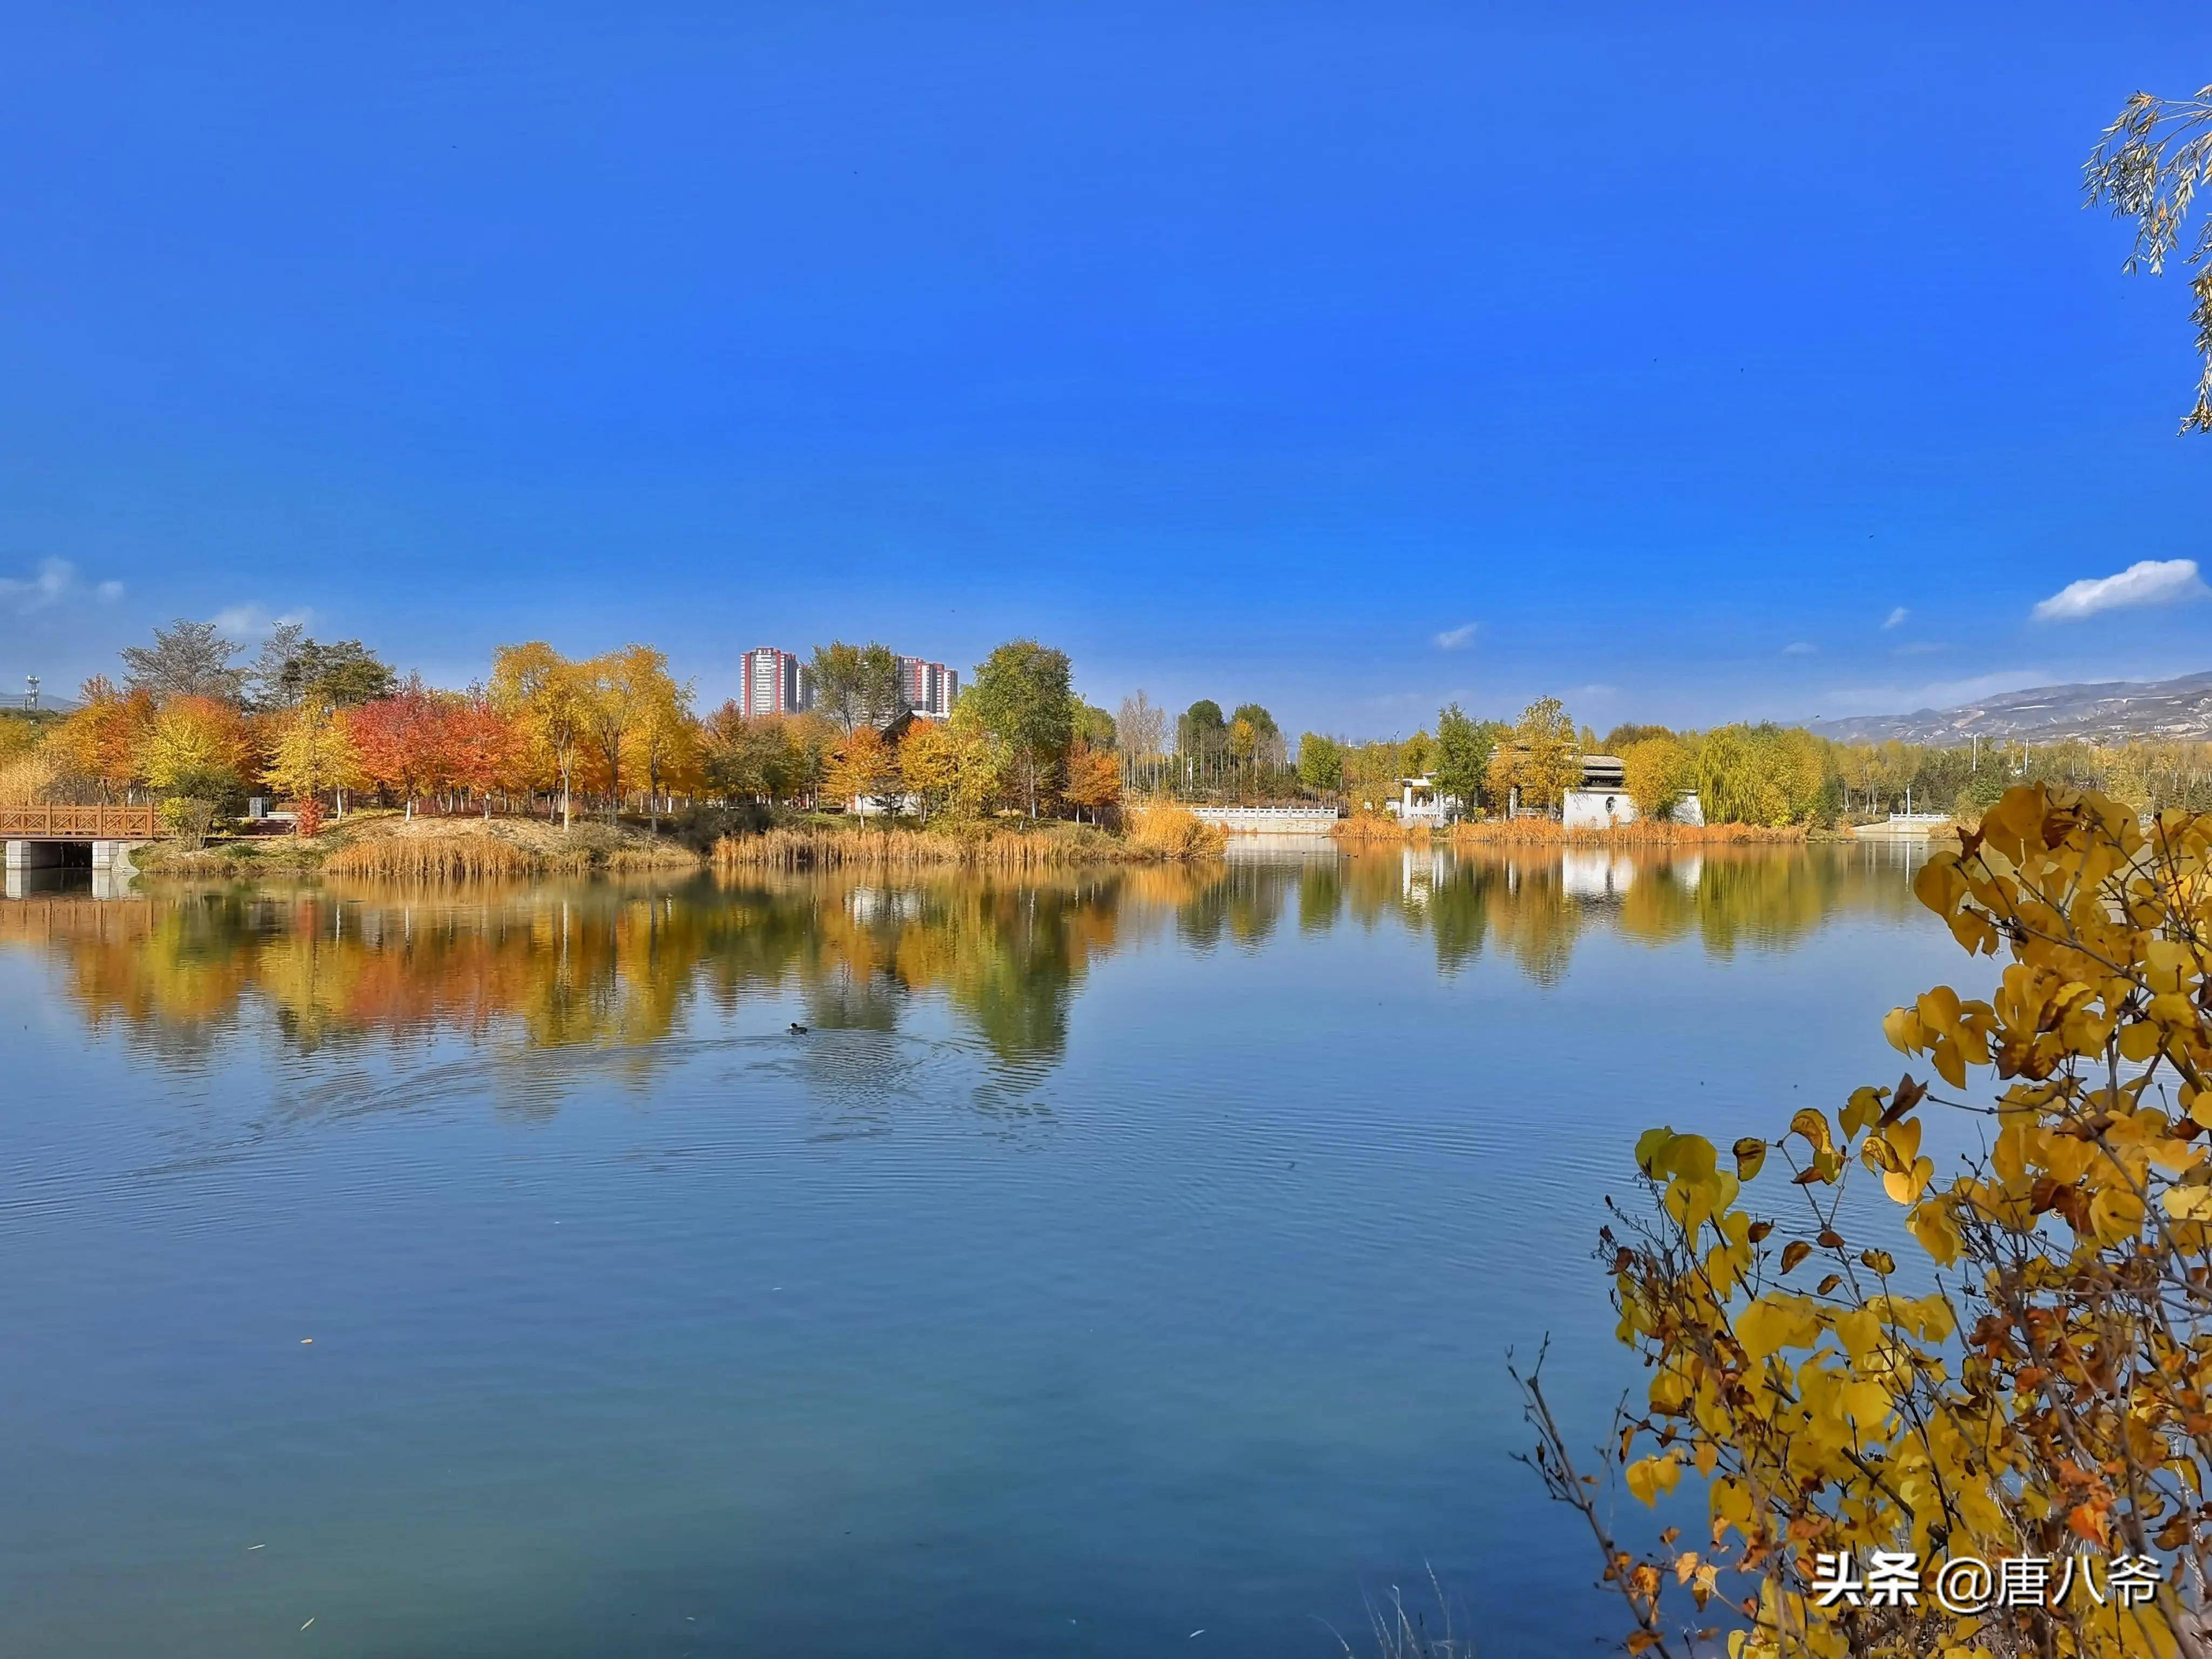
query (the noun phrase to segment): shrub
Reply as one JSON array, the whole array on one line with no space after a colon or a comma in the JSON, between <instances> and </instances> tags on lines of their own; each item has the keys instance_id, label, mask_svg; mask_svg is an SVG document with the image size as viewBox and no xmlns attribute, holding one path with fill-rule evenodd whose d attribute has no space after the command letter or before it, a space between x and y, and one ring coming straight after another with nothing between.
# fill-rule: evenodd
<instances>
[{"instance_id":1,"label":"shrub","mask_svg":"<svg viewBox=\"0 0 2212 1659\"><path fill-rule=\"evenodd\" d=\"M1698 1603L1739 1593L1751 1627L1729 1651L1756 1659L1788 1655L2199 1655L2206 1647L2198 1601L2212 1547L2212 817L2167 811L2146 832L2122 802L2039 786L2009 789L1956 850L1937 853L1918 873L1914 891L1969 953L2008 958L1988 1000L1937 986L1887 1017L1889 1042L1934 1074L1855 1091L1836 1114L1802 1106L1778 1138L1744 1137L1725 1155L1703 1137L1655 1127L1635 1148L1656 1206L1601 1235L1624 1340L1644 1357L1650 1381L1607 1451L1631 1493L1649 1504L1696 1472L1711 1523L1640 1561L1616 1547L1533 1378L1524 1382L1547 1487L1589 1521L1637 1626L1630 1650L1668 1650L1661 1600L1671 1581ZM2026 1561L2073 1594L1966 1608L1938 1594L1956 1565ZM1846 1239L1871 1219L1844 1191L1857 1166L1903 1212L1899 1237ZM1972 1152L1942 1178L1922 1132L1936 1107L1965 1114ZM1912 1599L1861 1595L1849 1582L1882 1565L1914 1574ZM1899 1267L1906 1234L1929 1260Z\"/></svg>"}]
</instances>

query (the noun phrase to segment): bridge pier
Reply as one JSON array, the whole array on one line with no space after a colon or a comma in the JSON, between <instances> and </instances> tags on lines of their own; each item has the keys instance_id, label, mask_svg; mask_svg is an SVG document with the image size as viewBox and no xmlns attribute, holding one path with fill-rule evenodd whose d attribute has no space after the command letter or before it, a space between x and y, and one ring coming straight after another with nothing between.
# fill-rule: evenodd
<instances>
[{"instance_id":1,"label":"bridge pier","mask_svg":"<svg viewBox=\"0 0 2212 1659\"><path fill-rule=\"evenodd\" d=\"M130 854L143 842L115 839L95 839L91 842L92 867L96 871L119 870L128 872L133 869Z\"/></svg>"},{"instance_id":2,"label":"bridge pier","mask_svg":"<svg viewBox=\"0 0 2212 1659\"><path fill-rule=\"evenodd\" d=\"M9 839L5 842L5 870L11 873L38 869L61 867L65 862L65 851L58 842Z\"/></svg>"}]
</instances>

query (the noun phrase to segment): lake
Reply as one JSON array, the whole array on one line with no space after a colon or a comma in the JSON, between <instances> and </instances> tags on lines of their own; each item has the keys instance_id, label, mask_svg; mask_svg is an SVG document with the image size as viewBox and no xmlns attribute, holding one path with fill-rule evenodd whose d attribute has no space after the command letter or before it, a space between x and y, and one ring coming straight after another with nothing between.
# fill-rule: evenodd
<instances>
[{"instance_id":1,"label":"lake","mask_svg":"<svg viewBox=\"0 0 2212 1659\"><path fill-rule=\"evenodd\" d=\"M1638 1369L1618 1346L1593 1243L1607 1194L1633 1199L1632 1139L1662 1121L1728 1140L1899 1072L1879 1018L1962 960L1908 891L1913 848L1824 846L1668 860L1556 849L1484 859L1245 848L1212 868L1106 870L1056 879L804 878L429 892L336 885L97 898L64 884L0 902L1 1164L0 1650L10 1654L586 1656L1319 1656L1370 1650L1363 1606L1399 1586L1434 1619L1430 1571L1486 1656L1584 1652L1625 1628L1577 1519L1544 1503L1505 1364L1550 1339L1546 1384L1577 1446L1595 1443Z\"/></svg>"}]
</instances>

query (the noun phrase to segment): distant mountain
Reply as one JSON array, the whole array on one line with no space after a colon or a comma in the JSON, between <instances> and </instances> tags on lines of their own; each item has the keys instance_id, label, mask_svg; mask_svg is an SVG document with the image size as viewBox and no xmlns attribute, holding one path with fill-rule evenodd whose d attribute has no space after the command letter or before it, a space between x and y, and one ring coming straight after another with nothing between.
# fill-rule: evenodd
<instances>
[{"instance_id":1,"label":"distant mountain","mask_svg":"<svg viewBox=\"0 0 2212 1659\"><path fill-rule=\"evenodd\" d=\"M1810 730L1837 741L1861 743L1895 739L1932 745L1961 745L1975 737L2051 742L2071 739L2106 743L2128 738L2198 741L2212 739L2212 672L2151 683L2118 682L2051 686L2012 692L1954 708L1813 722Z\"/></svg>"}]
</instances>

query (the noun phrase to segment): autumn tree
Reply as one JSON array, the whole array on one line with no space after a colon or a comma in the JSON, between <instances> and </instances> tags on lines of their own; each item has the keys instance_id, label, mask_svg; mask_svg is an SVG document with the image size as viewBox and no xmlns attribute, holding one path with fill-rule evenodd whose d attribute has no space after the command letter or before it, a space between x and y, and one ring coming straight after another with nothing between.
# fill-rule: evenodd
<instances>
[{"instance_id":1,"label":"autumn tree","mask_svg":"<svg viewBox=\"0 0 2212 1659\"><path fill-rule=\"evenodd\" d=\"M527 745L514 721L484 687L476 686L451 702L447 719L446 758L451 781L459 787L477 793L484 817L490 817L492 790L511 788L523 781Z\"/></svg>"},{"instance_id":2,"label":"autumn tree","mask_svg":"<svg viewBox=\"0 0 2212 1659\"><path fill-rule=\"evenodd\" d=\"M1706 821L1773 826L1807 822L1821 809L1826 757L1819 740L1800 729L1735 725L1706 732L1698 744L1694 766L1697 789Z\"/></svg>"},{"instance_id":3,"label":"autumn tree","mask_svg":"<svg viewBox=\"0 0 2212 1659\"><path fill-rule=\"evenodd\" d=\"M2200 1599L2212 1550L2212 1298L2205 1292L2212 1233L2212 817L2169 811L2148 824L2110 797L2035 786L2011 788L1956 848L1931 857L1913 887L1965 951L2002 961L1986 999L1938 985L1887 1015L1886 1036L1927 1074L1855 1090L1836 1111L1811 1103L1723 1153L1700 1134L1654 1127L1634 1149L1652 1206L1625 1207L1602 1237L1623 1340L1642 1355L1649 1378L1606 1455L1634 1498L1655 1504L1694 1474L1705 1520L1644 1560L1616 1544L1534 1377L1523 1379L1547 1486L1597 1529L1608 1582L1626 1597L1635 1650L1689 1651L1666 1599L1740 1601L1748 1627L1730 1650L1743 1656L2202 1656L2212 1650ZM2037 1566L2035 1593L2002 1598L1992 1563ZM1852 1188L1875 1180L1902 1224L1886 1225ZM1872 1575L1911 1568L1911 1595L1872 1594ZM1965 1133L1926 1133L1942 1112L1959 1114Z\"/></svg>"},{"instance_id":4,"label":"autumn tree","mask_svg":"<svg viewBox=\"0 0 2212 1659\"><path fill-rule=\"evenodd\" d=\"M289 715L281 728L264 779L279 795L301 804L295 829L302 836L315 834L320 798L325 793L362 785L362 767L346 723L327 702L311 697Z\"/></svg>"},{"instance_id":5,"label":"autumn tree","mask_svg":"<svg viewBox=\"0 0 2212 1659\"><path fill-rule=\"evenodd\" d=\"M397 693L346 711L338 716L357 759L359 773L367 783L392 791L402 800L404 816L411 818L417 797L447 779L453 771L453 700L425 687L417 675ZM301 706L333 707L330 701L317 696L308 697Z\"/></svg>"},{"instance_id":6,"label":"autumn tree","mask_svg":"<svg viewBox=\"0 0 2212 1659\"><path fill-rule=\"evenodd\" d=\"M1111 750L1095 748L1079 739L1071 750L1066 763L1066 778L1063 790L1066 799L1081 812L1088 811L1093 823L1103 822L1103 812L1119 804L1121 794L1121 768Z\"/></svg>"},{"instance_id":7,"label":"autumn tree","mask_svg":"<svg viewBox=\"0 0 2212 1659\"><path fill-rule=\"evenodd\" d=\"M1577 786L1581 776L1579 740L1574 725L1559 699L1547 696L1529 704L1512 728L1499 739L1486 769L1492 799L1503 804L1516 799L1521 807L1549 810L1559 805L1566 791Z\"/></svg>"},{"instance_id":8,"label":"autumn tree","mask_svg":"<svg viewBox=\"0 0 2212 1659\"><path fill-rule=\"evenodd\" d=\"M634 644L578 665L586 744L608 799L609 821L613 823L624 796L624 767L635 760L642 770L669 769L676 763L678 727L686 717L690 691L672 681L664 653L653 647Z\"/></svg>"},{"instance_id":9,"label":"autumn tree","mask_svg":"<svg viewBox=\"0 0 2212 1659\"><path fill-rule=\"evenodd\" d=\"M1646 736L1624 746L1620 753L1626 788L1640 817L1650 821L1665 821L1696 785L1693 757L1673 734Z\"/></svg>"},{"instance_id":10,"label":"autumn tree","mask_svg":"<svg viewBox=\"0 0 2212 1659\"><path fill-rule=\"evenodd\" d=\"M232 802L242 793L243 778L252 762L252 745L236 708L209 696L185 695L173 697L158 709L147 730L137 769L152 787L168 794L204 799L220 805Z\"/></svg>"},{"instance_id":11,"label":"autumn tree","mask_svg":"<svg viewBox=\"0 0 2212 1659\"><path fill-rule=\"evenodd\" d=\"M647 781L650 823L656 834L664 794L693 775L697 762L699 728L691 709L695 693L690 682L678 683L670 674L658 652L652 653L658 660L640 674L642 700L635 729L634 744L637 764Z\"/></svg>"},{"instance_id":12,"label":"autumn tree","mask_svg":"<svg viewBox=\"0 0 2212 1659\"><path fill-rule=\"evenodd\" d=\"M998 739L1006 757L1029 817L1033 818L1072 738L1070 664L1065 653L1026 638L1000 646L977 668L973 684L962 705L978 726Z\"/></svg>"},{"instance_id":13,"label":"autumn tree","mask_svg":"<svg viewBox=\"0 0 2212 1659\"><path fill-rule=\"evenodd\" d=\"M541 641L500 647L495 652L491 695L495 704L513 719L523 737L558 781L563 829L573 826L573 784L574 767L590 729L592 686L582 669Z\"/></svg>"},{"instance_id":14,"label":"autumn tree","mask_svg":"<svg viewBox=\"0 0 2212 1659\"><path fill-rule=\"evenodd\" d=\"M864 723L849 732L831 753L823 786L829 793L848 801L856 813L862 811L867 800L891 797L900 793L900 769L897 753L876 727Z\"/></svg>"},{"instance_id":15,"label":"autumn tree","mask_svg":"<svg viewBox=\"0 0 2212 1659\"><path fill-rule=\"evenodd\" d=\"M143 764L156 711L152 694L143 690L125 692L103 677L95 676L84 682L80 692L81 707L64 721L52 740L58 753L66 756L71 769L112 793L120 793L145 781Z\"/></svg>"},{"instance_id":16,"label":"autumn tree","mask_svg":"<svg viewBox=\"0 0 2212 1659\"><path fill-rule=\"evenodd\" d=\"M963 737L947 721L918 721L900 745L899 757L905 787L917 798L924 821L945 811L954 799L959 778Z\"/></svg>"}]
</instances>

